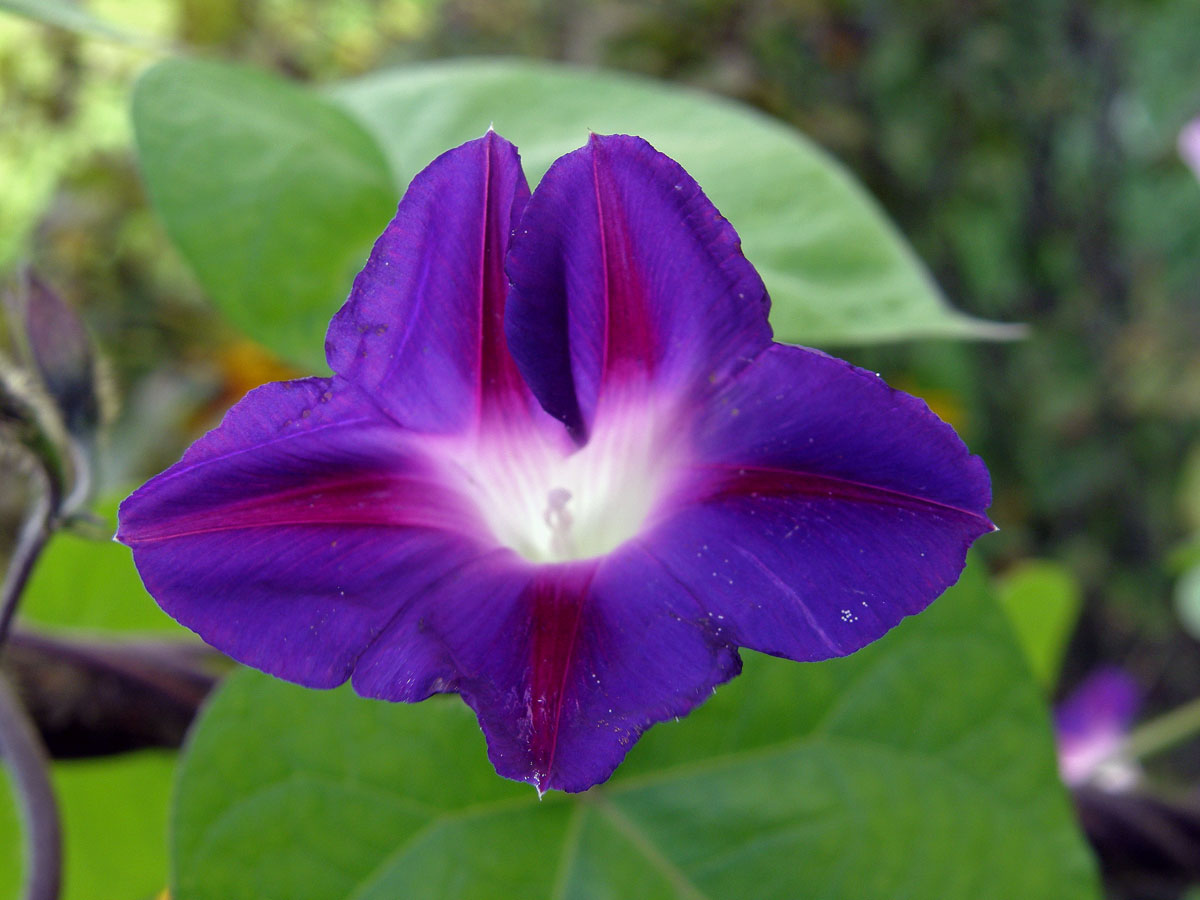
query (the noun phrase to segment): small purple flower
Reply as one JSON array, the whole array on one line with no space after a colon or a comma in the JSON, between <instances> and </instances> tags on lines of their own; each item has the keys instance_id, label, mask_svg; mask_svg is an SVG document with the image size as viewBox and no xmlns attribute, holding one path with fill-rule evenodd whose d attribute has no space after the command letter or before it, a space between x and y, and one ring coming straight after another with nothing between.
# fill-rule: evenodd
<instances>
[{"instance_id":1,"label":"small purple flower","mask_svg":"<svg viewBox=\"0 0 1200 900\"><path fill-rule=\"evenodd\" d=\"M1198 179L1200 179L1200 116L1189 122L1181 131L1178 140L1179 151L1182 158L1190 167Z\"/></svg>"},{"instance_id":2,"label":"small purple flower","mask_svg":"<svg viewBox=\"0 0 1200 900\"><path fill-rule=\"evenodd\" d=\"M682 168L636 137L599 137L555 162L531 198L514 147L491 132L441 156L416 177L327 333L326 351L334 376L270 384L253 391L175 465L125 500L118 539L129 545L149 590L168 613L238 660L303 685L328 689L350 679L360 695L404 702L455 691L477 712L497 772L544 789L583 790L607 778L647 726L688 712L740 670L739 646L802 661L851 654L927 604L957 579L972 540L991 529L987 469L920 400L891 389L875 375L815 351L772 343L765 286L742 254L737 235Z\"/></svg>"},{"instance_id":3,"label":"small purple flower","mask_svg":"<svg viewBox=\"0 0 1200 900\"><path fill-rule=\"evenodd\" d=\"M1140 691L1131 677L1118 667L1107 667L1094 671L1060 704L1055 713L1055 725L1060 773L1063 780L1070 788L1090 784L1111 791L1126 790L1140 778L1138 766L1122 756L1128 734L1141 705Z\"/></svg>"}]
</instances>

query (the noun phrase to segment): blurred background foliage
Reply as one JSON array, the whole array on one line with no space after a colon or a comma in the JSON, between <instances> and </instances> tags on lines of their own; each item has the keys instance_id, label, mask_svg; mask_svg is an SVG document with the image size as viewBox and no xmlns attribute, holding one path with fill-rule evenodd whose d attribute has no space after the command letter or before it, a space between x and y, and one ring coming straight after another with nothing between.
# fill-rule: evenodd
<instances>
[{"instance_id":1,"label":"blurred background foliage","mask_svg":"<svg viewBox=\"0 0 1200 900\"><path fill-rule=\"evenodd\" d=\"M132 155L128 103L132 78L166 46L245 62L317 84L405 62L461 55L518 55L599 65L683 83L744 101L798 128L846 164L882 202L957 308L980 317L1030 325L1029 337L1012 343L923 342L866 348L825 347L928 399L992 468L999 533L980 545L1019 630L1070 636L1030 650L1032 666L1055 697L1103 662L1125 667L1145 690L1151 714L1200 695L1200 185L1178 157L1175 136L1200 109L1200 13L1194 0L1087 2L1083 0L651 0L93 0L86 10L136 39L98 39L0 14L0 276L32 264L80 310L107 356L121 408L103 457L102 485L114 491L167 465L247 389L292 371L216 316L146 204ZM1186 746L1157 764L1180 782L1200 776L1200 756ZM25 499L16 480L0 483L0 509L13 526Z\"/></svg>"}]
</instances>

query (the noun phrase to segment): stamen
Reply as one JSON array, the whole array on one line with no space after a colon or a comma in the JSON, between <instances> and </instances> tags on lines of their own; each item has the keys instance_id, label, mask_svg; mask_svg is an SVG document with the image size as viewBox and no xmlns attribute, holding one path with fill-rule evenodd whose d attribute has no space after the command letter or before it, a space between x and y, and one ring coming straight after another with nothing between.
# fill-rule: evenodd
<instances>
[{"instance_id":1,"label":"stamen","mask_svg":"<svg viewBox=\"0 0 1200 900\"><path fill-rule=\"evenodd\" d=\"M551 552L558 559L569 559L575 556L575 548L571 532L573 517L566 507L572 496L571 492L560 487L549 490L547 497L547 507L543 514L544 521L551 528Z\"/></svg>"}]
</instances>

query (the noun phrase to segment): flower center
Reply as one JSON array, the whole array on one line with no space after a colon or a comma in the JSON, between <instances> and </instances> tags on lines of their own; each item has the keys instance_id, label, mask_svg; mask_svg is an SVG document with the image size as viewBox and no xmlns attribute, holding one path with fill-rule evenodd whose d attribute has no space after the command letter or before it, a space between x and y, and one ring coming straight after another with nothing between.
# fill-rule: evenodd
<instances>
[{"instance_id":1,"label":"flower center","mask_svg":"<svg viewBox=\"0 0 1200 900\"><path fill-rule=\"evenodd\" d=\"M650 406L609 403L597 413L589 442L581 448L564 445L531 427L520 431L506 425L484 431L476 445L460 457L459 464L468 479L469 493L496 539L531 561L544 563L596 557L611 551L640 532L678 467L678 432L665 426L669 416L659 416Z\"/></svg>"}]
</instances>

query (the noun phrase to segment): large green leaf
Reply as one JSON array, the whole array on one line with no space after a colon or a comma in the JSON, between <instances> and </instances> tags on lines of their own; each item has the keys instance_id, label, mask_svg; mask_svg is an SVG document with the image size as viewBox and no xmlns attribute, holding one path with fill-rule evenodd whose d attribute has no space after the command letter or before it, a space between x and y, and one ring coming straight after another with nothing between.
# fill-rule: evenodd
<instances>
[{"instance_id":1,"label":"large green leaf","mask_svg":"<svg viewBox=\"0 0 1200 900\"><path fill-rule=\"evenodd\" d=\"M1055 769L1046 714L1024 661L978 572L969 571L958 587L883 640L845 660L803 665L751 655L745 673L685 720L652 728L608 784L576 797L552 793L540 802L532 788L503 781L491 771L473 714L452 697L408 707L358 699L347 690L314 693L247 670L228 681L201 719L182 763L173 820L173 876L178 900L381 900L435 898L685 898L867 900L1082 900L1099 896L1094 872Z\"/></svg>"},{"instance_id":2,"label":"large green leaf","mask_svg":"<svg viewBox=\"0 0 1200 900\"><path fill-rule=\"evenodd\" d=\"M810 344L846 344L919 337L1011 337L1014 329L966 317L946 304L924 268L873 201L838 163L794 130L747 107L679 87L618 74L516 60L458 60L386 71L336 88L333 95L369 127L387 150L401 188L413 174L444 150L484 133L490 125L519 146L531 183L535 183L557 156L583 145L589 132L639 134L684 165L739 231L746 253L765 279L774 301L772 320L779 339Z\"/></svg>"},{"instance_id":3,"label":"large green leaf","mask_svg":"<svg viewBox=\"0 0 1200 900\"><path fill-rule=\"evenodd\" d=\"M11 777L6 769L0 766L0 898L14 898L19 895L22 879L22 861L23 839L16 798L13 795Z\"/></svg>"},{"instance_id":4,"label":"large green leaf","mask_svg":"<svg viewBox=\"0 0 1200 900\"><path fill-rule=\"evenodd\" d=\"M258 71L216 63L175 59L158 64L143 75L134 91L133 116L138 154L149 193L170 234L215 303L233 323L281 355L316 369L324 367L322 337L325 325L347 295L353 275L363 265L372 243L395 210L396 194L384 156L372 138L349 115L320 96Z\"/></svg>"},{"instance_id":5,"label":"large green leaf","mask_svg":"<svg viewBox=\"0 0 1200 900\"><path fill-rule=\"evenodd\" d=\"M37 565L22 600L20 614L22 623L41 627L122 632L185 632L162 611L146 591L137 572L129 549L110 540L97 540L61 531L54 536ZM110 534L116 531L115 512L122 494L107 499L99 509L103 524L100 528Z\"/></svg>"},{"instance_id":6,"label":"large green leaf","mask_svg":"<svg viewBox=\"0 0 1200 900\"><path fill-rule=\"evenodd\" d=\"M167 823L168 799L174 771L174 753L143 752L108 758L55 763L53 776L64 822L64 900L97 900L102 897L141 900L156 895L167 881ZM0 779L0 898L16 898L19 892L21 835L7 781Z\"/></svg>"},{"instance_id":7,"label":"large green leaf","mask_svg":"<svg viewBox=\"0 0 1200 900\"><path fill-rule=\"evenodd\" d=\"M1002 607L1006 611L1035 676L1048 692L1055 688L1067 643L1078 617L1083 595L1078 581L1068 567L1050 560L1029 560L1011 570L998 582L998 598Z\"/></svg>"}]
</instances>

